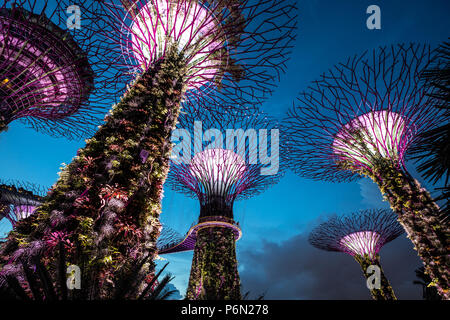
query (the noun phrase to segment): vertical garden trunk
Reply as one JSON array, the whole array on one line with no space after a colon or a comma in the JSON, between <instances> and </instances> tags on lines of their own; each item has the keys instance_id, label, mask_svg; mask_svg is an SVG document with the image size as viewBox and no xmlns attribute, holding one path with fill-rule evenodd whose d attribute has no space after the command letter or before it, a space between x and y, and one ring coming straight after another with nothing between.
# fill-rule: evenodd
<instances>
[{"instance_id":1,"label":"vertical garden trunk","mask_svg":"<svg viewBox=\"0 0 450 320\"><path fill-rule=\"evenodd\" d=\"M393 211L397 213L399 217L398 221L403 226L407 233L424 264L426 272L432 279L433 284L437 286L440 295L446 299L450 299L450 293L449 289L450 279L450 230L449 225L440 219L440 210L427 191L414 179L407 172L398 169L392 161L385 161L383 164L374 169L370 176L375 183L377 183L381 191L389 202Z\"/></svg>"},{"instance_id":2,"label":"vertical garden trunk","mask_svg":"<svg viewBox=\"0 0 450 320\"><path fill-rule=\"evenodd\" d=\"M186 298L192 300L237 300L241 299L240 288L240 282L237 265L234 234L232 229L221 227L207 227L198 231L188 288Z\"/></svg>"},{"instance_id":3,"label":"vertical garden trunk","mask_svg":"<svg viewBox=\"0 0 450 320\"><path fill-rule=\"evenodd\" d=\"M374 275L374 272L368 272L368 268L372 265L378 267L380 271L380 289L372 288L374 289L369 289L374 300L397 300L393 290L389 282L385 276L382 268L380 264L380 259L378 254L374 259L370 259L366 254L364 257L360 256L355 256L355 260L360 264L366 280L370 277Z\"/></svg>"},{"instance_id":4,"label":"vertical garden trunk","mask_svg":"<svg viewBox=\"0 0 450 320\"><path fill-rule=\"evenodd\" d=\"M172 148L171 135L179 115L181 99L185 89L183 81L185 65L181 56L174 52L160 60L133 84L106 118L106 122L78 153L72 162L62 170L59 180L33 218L28 220L11 235L10 239L23 245L34 240L46 241L47 246L51 245L48 239L57 232L62 232L57 236L67 244L67 263L85 266L82 287L87 297L93 299L108 298L114 290L118 272L130 268L145 255L153 256L156 251L156 241L162 228L159 219L161 208L162 190L169 168L169 159ZM141 272L147 273L152 263L147 263ZM56 259L48 257L47 265Z\"/></svg>"}]
</instances>

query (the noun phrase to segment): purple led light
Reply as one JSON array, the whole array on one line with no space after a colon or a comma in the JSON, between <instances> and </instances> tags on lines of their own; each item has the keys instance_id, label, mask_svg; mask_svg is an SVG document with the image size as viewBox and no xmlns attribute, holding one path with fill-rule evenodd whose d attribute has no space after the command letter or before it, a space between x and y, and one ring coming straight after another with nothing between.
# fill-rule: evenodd
<instances>
[{"instance_id":1,"label":"purple led light","mask_svg":"<svg viewBox=\"0 0 450 320\"><path fill-rule=\"evenodd\" d=\"M2 44L0 54L0 95L2 102L0 106L0 131L5 130L11 122L19 119L29 124L32 128L56 136L75 137L79 138L93 132L89 125L101 123L97 111L101 106L91 106L88 100L97 94L94 83L94 72L88 56L90 50L93 45L91 34L80 32L73 34L69 32L63 27L58 27L61 22L58 9L41 11L41 7L36 5L36 1L31 0L6 2L0 5L0 40Z\"/></svg>"},{"instance_id":2,"label":"purple led light","mask_svg":"<svg viewBox=\"0 0 450 320\"><path fill-rule=\"evenodd\" d=\"M402 226L398 223L396 214L389 210L366 210L342 216L333 216L325 222L313 229L309 236L309 242L314 246L323 250L344 252L354 256L363 256L367 255L372 260L385 244L395 239L404 232Z\"/></svg>"},{"instance_id":3,"label":"purple led light","mask_svg":"<svg viewBox=\"0 0 450 320\"><path fill-rule=\"evenodd\" d=\"M359 231L345 236L339 241L341 246L346 249L347 252L352 255L358 255L362 256L367 255L371 258L374 258L375 254L378 252L381 247L379 244L380 236L378 233L370 231Z\"/></svg>"},{"instance_id":4,"label":"purple led light","mask_svg":"<svg viewBox=\"0 0 450 320\"><path fill-rule=\"evenodd\" d=\"M232 220L227 221L222 217L207 217L212 220L200 222L190 228L186 235L184 239L178 242L169 244L165 246L159 250L159 254L165 254L179 252L194 250L198 231L205 228L219 227L232 229L236 242L242 237L242 232L238 225L231 221Z\"/></svg>"},{"instance_id":5,"label":"purple led light","mask_svg":"<svg viewBox=\"0 0 450 320\"><path fill-rule=\"evenodd\" d=\"M169 46L175 46L179 52L183 52L188 58L187 64L190 78L189 89L198 89L213 79L217 72L220 59L210 54L218 51L225 44L221 37L219 24L212 13L196 1L181 1L149 0L133 18L133 23L128 30L129 40L123 42L124 50L131 51L133 56L137 59L144 71L152 64L164 55Z\"/></svg>"},{"instance_id":6,"label":"purple led light","mask_svg":"<svg viewBox=\"0 0 450 320\"><path fill-rule=\"evenodd\" d=\"M235 185L242 177L245 172L246 168L245 162L242 157L230 150L222 149L208 149L195 155L190 164L190 171L192 175L198 179L210 195L226 195L228 190L232 189Z\"/></svg>"},{"instance_id":7,"label":"purple led light","mask_svg":"<svg viewBox=\"0 0 450 320\"><path fill-rule=\"evenodd\" d=\"M6 37L0 34L0 42L7 46L7 52L3 51L1 58L5 64L15 64L17 69L25 70L35 79L32 84L33 85L41 88L42 99L42 103L53 106L57 106L64 102L67 98L68 88L64 85L69 80L64 73L65 70L61 69L52 58L48 56L32 43L15 38L14 35L8 34ZM1 80L7 85L11 81L8 77ZM36 57L40 57L39 63L36 63ZM0 26L4 26L4 21L1 21ZM20 54L22 50L28 54ZM0 28L0 32L5 31ZM16 59L19 54L20 59ZM69 76L73 74L69 73Z\"/></svg>"},{"instance_id":8,"label":"purple led light","mask_svg":"<svg viewBox=\"0 0 450 320\"><path fill-rule=\"evenodd\" d=\"M364 166L371 166L374 158L381 157L399 160L403 160L405 150L403 146L407 142L409 137L404 137L405 133L405 122L401 116L393 112L385 111L375 111L360 116L353 120L339 131L333 143L333 152L342 160L349 160L355 163L359 163Z\"/></svg>"},{"instance_id":9,"label":"purple led light","mask_svg":"<svg viewBox=\"0 0 450 320\"><path fill-rule=\"evenodd\" d=\"M17 218L17 221L24 219L31 215L36 209L37 208L36 206L24 205L18 205L20 206L15 206L13 210Z\"/></svg>"},{"instance_id":10,"label":"purple led light","mask_svg":"<svg viewBox=\"0 0 450 320\"><path fill-rule=\"evenodd\" d=\"M247 0L241 1L217 0L128 0L118 1L101 1L100 10L91 11L96 20L96 24L91 24L86 28L91 28L104 40L101 47L109 61L114 61L111 71L111 79L125 83L135 80L136 76L152 69L160 61L169 57L179 59L183 63L179 73L183 86L183 109L192 108L191 110L208 109L215 105L232 106L236 109L245 110L263 102L270 96L280 73L284 71L295 36L297 24L296 0Z\"/></svg>"}]
</instances>

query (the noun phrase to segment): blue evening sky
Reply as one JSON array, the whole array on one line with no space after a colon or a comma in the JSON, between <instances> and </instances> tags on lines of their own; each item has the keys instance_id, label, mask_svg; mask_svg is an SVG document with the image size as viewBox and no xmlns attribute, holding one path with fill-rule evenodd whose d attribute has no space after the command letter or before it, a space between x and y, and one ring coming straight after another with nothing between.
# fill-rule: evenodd
<instances>
[{"instance_id":1,"label":"blue evening sky","mask_svg":"<svg viewBox=\"0 0 450 320\"><path fill-rule=\"evenodd\" d=\"M448 38L450 29L450 2L446 0L413 0L409 1L395 0L305 0L299 2L299 31L292 58L288 64L288 68L272 98L262 107L265 112L281 118L300 90L305 89L309 83L335 64L350 56L381 45L388 45L403 42L425 42L434 46ZM242 261L241 252L256 248L261 251L266 241L279 243L303 232L307 233L323 216L333 213L347 213L365 208L385 207L377 188L372 182L365 180L349 183L332 184L300 178L289 171L282 180L262 194L251 199L234 203L235 219L240 222L244 235L237 243L237 258ZM0 135L0 179L24 180L50 187L56 181L61 163L69 163L84 142L72 142L46 136L27 128L18 121L10 125L9 131ZM199 208L197 201L175 193L166 186L163 206L162 221L183 235L194 220L198 218ZM171 254L163 257L170 262L168 268L176 277L173 283L184 296L187 285L193 252ZM373 3L381 7L381 30L367 30L366 25L366 8ZM252 265L239 265L239 271L251 269ZM267 278L267 287L270 291L271 280ZM1 231L7 226L0 223Z\"/></svg>"}]
</instances>

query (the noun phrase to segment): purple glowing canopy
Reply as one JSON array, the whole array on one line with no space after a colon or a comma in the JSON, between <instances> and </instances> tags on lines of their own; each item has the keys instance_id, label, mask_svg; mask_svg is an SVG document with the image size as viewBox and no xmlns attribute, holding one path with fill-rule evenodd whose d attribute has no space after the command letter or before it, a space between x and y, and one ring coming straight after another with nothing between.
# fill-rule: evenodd
<instances>
[{"instance_id":1,"label":"purple glowing canopy","mask_svg":"<svg viewBox=\"0 0 450 320\"><path fill-rule=\"evenodd\" d=\"M434 108L428 95L429 91L421 79L421 72L430 64L432 53L429 45L409 44L400 44L387 47L381 47L350 58L346 61L335 66L325 73L297 98L298 102L289 112L282 125L282 135L291 137L283 146L282 157L292 170L301 176L319 180L334 181L350 181L356 179L360 170L370 171L375 161L383 158L392 160L399 168L404 167L405 154L412 143L420 143L420 134L436 125L440 111Z\"/></svg>"},{"instance_id":2,"label":"purple glowing canopy","mask_svg":"<svg viewBox=\"0 0 450 320\"><path fill-rule=\"evenodd\" d=\"M19 221L31 215L42 202L42 200L46 192L45 188L28 182L12 181L6 181L4 182L0 181L0 217L8 219L13 226Z\"/></svg>"},{"instance_id":3,"label":"purple glowing canopy","mask_svg":"<svg viewBox=\"0 0 450 320\"><path fill-rule=\"evenodd\" d=\"M199 182L199 186L204 190L203 192L213 195L226 195L233 192L229 190L236 189L238 183L245 173L246 167L245 162L242 157L230 150L217 148L215 149L208 149L196 154L191 161L189 170L192 176ZM239 192L239 190L235 190L234 192Z\"/></svg>"},{"instance_id":4,"label":"purple glowing canopy","mask_svg":"<svg viewBox=\"0 0 450 320\"><path fill-rule=\"evenodd\" d=\"M22 205L18 205L20 206L15 206L13 210L17 218L17 220L21 220L26 218L33 214L37 207L38 206Z\"/></svg>"},{"instance_id":5,"label":"purple glowing canopy","mask_svg":"<svg viewBox=\"0 0 450 320\"><path fill-rule=\"evenodd\" d=\"M349 234L340 239L339 243L345 250L345 251L353 256L357 255L362 256L368 255L372 260L375 254L380 250L380 234L376 232L372 231L360 231L353 233Z\"/></svg>"},{"instance_id":6,"label":"purple glowing canopy","mask_svg":"<svg viewBox=\"0 0 450 320\"><path fill-rule=\"evenodd\" d=\"M138 12L133 18L133 22L129 30L129 42L124 39L124 50L130 50L132 55L137 59L142 69L146 70L150 64L162 57L170 44L175 44L178 51L185 52L185 55L190 57L188 61L188 71L190 79L188 89L198 89L210 82L217 75L221 59L213 56L211 52L220 51L224 41L220 32L220 23L208 8L195 1L184 1L174 2L162 0L151 0L140 8ZM171 39L172 43L165 41L166 37ZM191 43L199 43L192 47Z\"/></svg>"},{"instance_id":7,"label":"purple glowing canopy","mask_svg":"<svg viewBox=\"0 0 450 320\"><path fill-rule=\"evenodd\" d=\"M261 192L273 184L277 183L285 172L279 161L279 127L278 122L261 112L243 112L229 109L225 112L217 112L213 110L200 113L185 113L180 116L177 128L172 136L172 141L177 143L172 152L171 168L167 182L173 189L199 199L203 203L217 196L222 197L228 203L232 203L236 199L245 199Z\"/></svg>"},{"instance_id":8,"label":"purple glowing canopy","mask_svg":"<svg viewBox=\"0 0 450 320\"><path fill-rule=\"evenodd\" d=\"M113 69L117 72L112 76L117 81L127 84L136 79L136 75L149 70L156 62L165 57L169 51L174 49L184 57L186 67L183 80L187 91L184 95L183 108L207 109L212 105L232 105L236 108L262 103L271 93L280 75L284 71L295 37L297 17L295 0L178 0L113 0L101 2L102 9L89 13L97 18L92 27L103 39L103 48L107 48L110 61L114 61Z\"/></svg>"},{"instance_id":9,"label":"purple glowing canopy","mask_svg":"<svg viewBox=\"0 0 450 320\"><path fill-rule=\"evenodd\" d=\"M373 162L379 157L388 158L398 161L403 161L404 154L407 146L412 136L410 127L409 134L405 128L405 120L399 114L385 110L366 113L354 119L343 127L336 135L332 145L333 153L340 159L336 161L350 161L356 166L362 166L371 167Z\"/></svg>"},{"instance_id":10,"label":"purple glowing canopy","mask_svg":"<svg viewBox=\"0 0 450 320\"><path fill-rule=\"evenodd\" d=\"M12 121L19 119L39 131L43 131L51 135L73 138L81 138L93 132L91 126L100 124L100 116L103 105L91 105L98 93L94 84L94 73L89 55L94 42L88 33L83 31L72 32L66 27L67 16L64 10L53 0L38 1L34 0L0 0L0 99L0 130L5 130ZM109 103L108 99L103 99L104 104Z\"/></svg>"},{"instance_id":11,"label":"purple glowing canopy","mask_svg":"<svg viewBox=\"0 0 450 320\"><path fill-rule=\"evenodd\" d=\"M348 215L338 216L333 216L312 230L309 236L309 242L314 246L323 250L344 252L354 256L367 256L372 260L375 256L384 245L400 236L404 231L402 227L397 221L397 215L389 210L365 210Z\"/></svg>"}]
</instances>

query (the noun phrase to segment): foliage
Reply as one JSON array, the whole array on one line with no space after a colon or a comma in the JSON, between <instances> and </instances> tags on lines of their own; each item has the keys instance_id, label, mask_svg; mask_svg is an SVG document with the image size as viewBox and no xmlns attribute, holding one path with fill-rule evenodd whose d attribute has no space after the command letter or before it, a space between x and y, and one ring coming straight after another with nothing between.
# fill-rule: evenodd
<instances>
[{"instance_id":1,"label":"foliage","mask_svg":"<svg viewBox=\"0 0 450 320\"><path fill-rule=\"evenodd\" d=\"M379 255L376 255L375 259L369 257L366 255L364 256L355 256L355 260L359 263L363 272L365 280L367 279L373 274L368 272L368 267L374 265L379 268L380 272L380 285L381 285L380 289L375 289L377 288L370 289L371 295L374 300L397 300L394 291L386 277L384 273L380 263L380 259Z\"/></svg>"},{"instance_id":2,"label":"foliage","mask_svg":"<svg viewBox=\"0 0 450 320\"><path fill-rule=\"evenodd\" d=\"M240 288L240 282L237 267L237 263L235 249L235 242L234 235L231 229L219 227L209 227L198 231L192 266L186 298L192 300L237 300L241 299Z\"/></svg>"},{"instance_id":3,"label":"foliage","mask_svg":"<svg viewBox=\"0 0 450 320\"><path fill-rule=\"evenodd\" d=\"M68 278L65 246L63 242L59 242L58 246L58 272L53 275L39 258L33 257L31 260L21 259L19 268L3 270L0 274L0 298L4 299L45 301L68 300L85 300L88 298L89 284L83 283L88 286L87 290L83 290L75 288L68 288ZM140 270L145 263L140 262L136 262L135 267L127 273L122 274L118 281L119 287L114 296L108 297L116 299L159 300L165 300L175 291L165 290L166 286L173 278L170 274L166 275L159 283L158 278L167 266L168 262L156 275L148 274L144 287L140 294L136 296L136 291L131 285L141 282L138 281ZM142 260L147 261L148 256ZM87 270L81 270L82 273Z\"/></svg>"},{"instance_id":4,"label":"foliage","mask_svg":"<svg viewBox=\"0 0 450 320\"><path fill-rule=\"evenodd\" d=\"M117 275L129 270L131 264L145 256L149 256L139 273L146 274L153 268L153 258L157 251L156 242L161 229L159 215L161 210L162 188L168 169L170 150L170 135L174 128L184 84L181 80L184 71L182 57L176 54L162 60L152 69L137 80L106 118L105 123L77 154L71 163L62 169L60 177L34 215L20 222L10 235L3 247L3 257L4 261L16 260L23 255L36 256L43 253L43 263L52 275L57 269L54 246L57 241L64 240L67 250L66 257L68 262L85 267L83 283L92 283L93 287L86 295L91 299L101 299L113 296L116 289L115 282L119 281ZM141 156L142 150L147 150L149 155L144 162ZM38 243L43 249L35 250L32 243ZM138 285L134 289L138 291L143 289Z\"/></svg>"}]
</instances>

